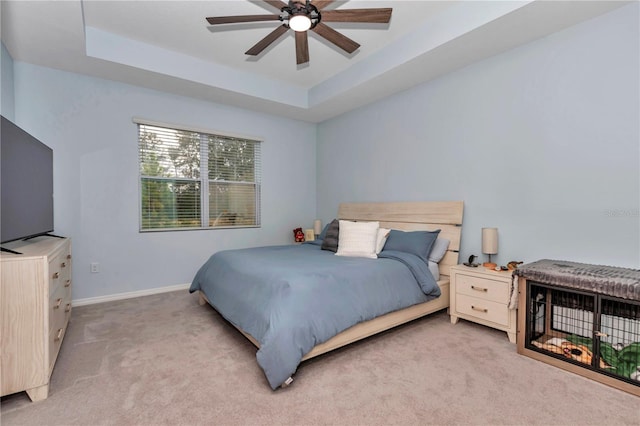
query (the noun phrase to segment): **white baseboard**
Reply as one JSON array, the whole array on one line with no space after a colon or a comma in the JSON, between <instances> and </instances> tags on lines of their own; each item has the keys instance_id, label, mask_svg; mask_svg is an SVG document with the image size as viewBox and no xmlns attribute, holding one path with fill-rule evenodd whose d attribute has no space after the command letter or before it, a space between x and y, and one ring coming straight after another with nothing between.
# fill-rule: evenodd
<instances>
[{"instance_id":1,"label":"white baseboard","mask_svg":"<svg viewBox=\"0 0 640 426\"><path fill-rule=\"evenodd\" d=\"M72 300L72 306L74 307L121 300L169 292L184 290L188 290L190 286L190 282L185 284L181 284L170 286L137 291L115 294L111 295L77 299Z\"/></svg>"}]
</instances>

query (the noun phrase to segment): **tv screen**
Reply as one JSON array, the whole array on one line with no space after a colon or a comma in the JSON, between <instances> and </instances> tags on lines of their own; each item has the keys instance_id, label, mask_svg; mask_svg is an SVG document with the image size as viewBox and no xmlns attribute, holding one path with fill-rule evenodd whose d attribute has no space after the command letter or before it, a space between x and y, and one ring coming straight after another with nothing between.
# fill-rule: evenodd
<instances>
[{"instance_id":1,"label":"tv screen","mask_svg":"<svg viewBox=\"0 0 640 426\"><path fill-rule=\"evenodd\" d=\"M53 206L53 150L4 117L1 117L0 134L0 243L42 235L53 231L54 227Z\"/></svg>"}]
</instances>

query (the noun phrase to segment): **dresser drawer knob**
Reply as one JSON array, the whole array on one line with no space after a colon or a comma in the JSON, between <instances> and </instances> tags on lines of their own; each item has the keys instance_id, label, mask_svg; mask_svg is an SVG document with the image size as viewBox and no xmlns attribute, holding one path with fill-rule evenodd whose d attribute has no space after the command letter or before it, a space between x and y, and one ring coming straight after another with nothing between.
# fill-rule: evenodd
<instances>
[{"instance_id":1,"label":"dresser drawer knob","mask_svg":"<svg viewBox=\"0 0 640 426\"><path fill-rule=\"evenodd\" d=\"M488 311L488 309L484 308L480 308L473 305L471 307L472 311L473 310L485 313L489 312Z\"/></svg>"},{"instance_id":2,"label":"dresser drawer knob","mask_svg":"<svg viewBox=\"0 0 640 426\"><path fill-rule=\"evenodd\" d=\"M71 259L72 258L71 254L69 254L65 257L68 259Z\"/></svg>"},{"instance_id":3,"label":"dresser drawer knob","mask_svg":"<svg viewBox=\"0 0 640 426\"><path fill-rule=\"evenodd\" d=\"M65 312L67 313L71 311L71 303L67 303L65 308Z\"/></svg>"},{"instance_id":4,"label":"dresser drawer knob","mask_svg":"<svg viewBox=\"0 0 640 426\"><path fill-rule=\"evenodd\" d=\"M62 268L65 268L66 267L66 263L64 262L62 262L61 265Z\"/></svg>"},{"instance_id":5,"label":"dresser drawer knob","mask_svg":"<svg viewBox=\"0 0 640 426\"><path fill-rule=\"evenodd\" d=\"M59 277L59 273L57 272L55 272L52 277L54 279L58 279Z\"/></svg>"},{"instance_id":6,"label":"dresser drawer knob","mask_svg":"<svg viewBox=\"0 0 640 426\"><path fill-rule=\"evenodd\" d=\"M59 341L61 338L63 333L63 329L61 328L59 329L58 330L56 336L54 339L54 341Z\"/></svg>"},{"instance_id":7,"label":"dresser drawer knob","mask_svg":"<svg viewBox=\"0 0 640 426\"><path fill-rule=\"evenodd\" d=\"M482 292L486 292L489 290L486 288L478 287L473 285L472 284L471 289Z\"/></svg>"},{"instance_id":8,"label":"dresser drawer knob","mask_svg":"<svg viewBox=\"0 0 640 426\"><path fill-rule=\"evenodd\" d=\"M56 301L55 306L54 304L53 309L57 309L60 308L60 307L62 303L62 298L58 298Z\"/></svg>"},{"instance_id":9,"label":"dresser drawer knob","mask_svg":"<svg viewBox=\"0 0 640 426\"><path fill-rule=\"evenodd\" d=\"M71 280L69 279L65 281L64 287L69 287L71 284Z\"/></svg>"}]
</instances>

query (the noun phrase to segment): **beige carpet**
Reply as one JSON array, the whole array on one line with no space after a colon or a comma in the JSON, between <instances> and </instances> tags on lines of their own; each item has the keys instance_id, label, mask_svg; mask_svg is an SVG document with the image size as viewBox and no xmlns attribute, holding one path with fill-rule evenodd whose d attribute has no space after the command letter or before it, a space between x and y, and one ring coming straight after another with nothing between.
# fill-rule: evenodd
<instances>
[{"instance_id":1,"label":"beige carpet","mask_svg":"<svg viewBox=\"0 0 640 426\"><path fill-rule=\"evenodd\" d=\"M475 424L534 425L640 425L640 398L519 355L505 333L464 321L453 326L444 311L302 364L291 387L273 392L255 361L255 348L208 306L199 306L195 295L177 292L129 300L75 308L53 375L48 399L32 404L24 392L3 397L0 418L2 425L109 425L187 425L198 424L221 425L347 425L406 424L471 425Z\"/></svg>"}]
</instances>

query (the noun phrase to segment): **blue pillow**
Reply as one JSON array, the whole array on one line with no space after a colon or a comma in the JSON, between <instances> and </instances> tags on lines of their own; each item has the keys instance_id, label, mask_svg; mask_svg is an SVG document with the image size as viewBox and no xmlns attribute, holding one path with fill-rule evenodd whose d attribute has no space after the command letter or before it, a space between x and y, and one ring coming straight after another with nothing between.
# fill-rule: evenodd
<instances>
[{"instance_id":1,"label":"blue pillow","mask_svg":"<svg viewBox=\"0 0 640 426\"><path fill-rule=\"evenodd\" d=\"M437 238L440 230L430 231L417 231L405 232L397 230L391 230L386 243L382 251L392 250L404 252L416 255L422 259L427 263L429 254L433 245Z\"/></svg>"}]
</instances>

